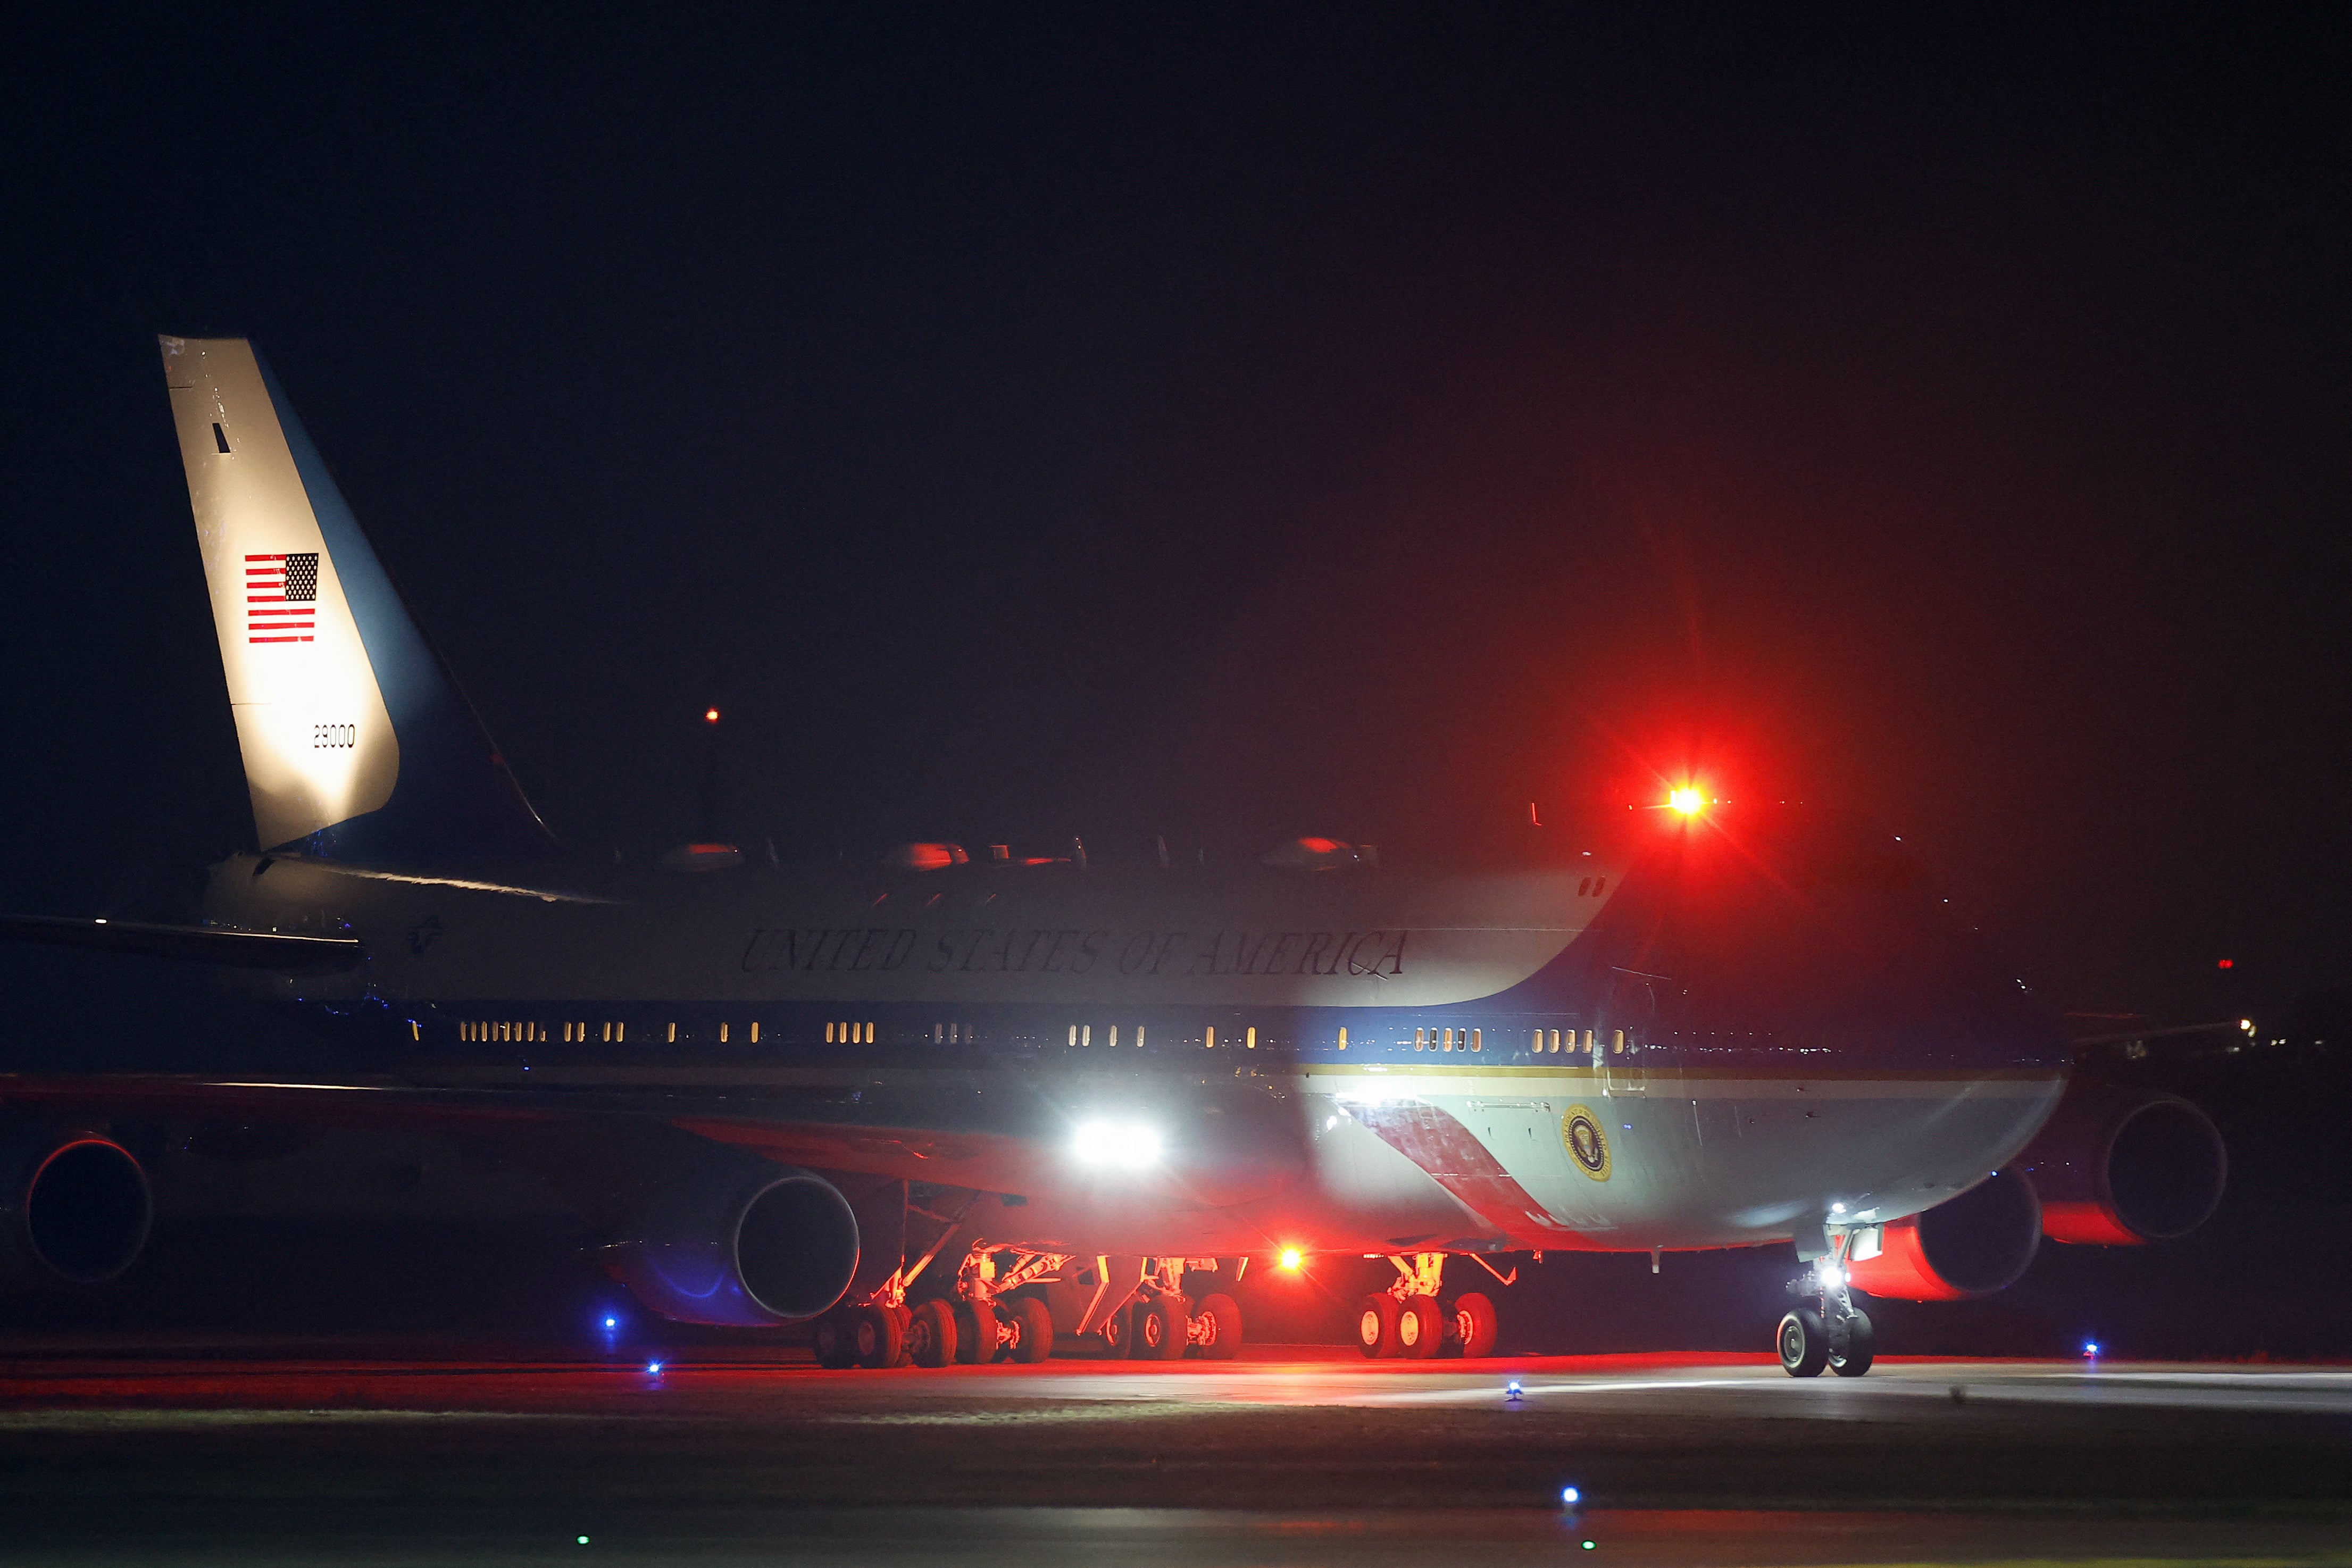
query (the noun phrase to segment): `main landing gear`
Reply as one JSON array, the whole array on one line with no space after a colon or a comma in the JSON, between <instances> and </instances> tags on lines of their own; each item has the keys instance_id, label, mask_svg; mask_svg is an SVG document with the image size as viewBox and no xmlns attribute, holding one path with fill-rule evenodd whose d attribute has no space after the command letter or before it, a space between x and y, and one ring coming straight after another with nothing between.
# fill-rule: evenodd
<instances>
[{"instance_id":1,"label":"main landing gear","mask_svg":"<svg viewBox=\"0 0 2352 1568\"><path fill-rule=\"evenodd\" d=\"M899 1270L865 1303L837 1305L815 1324L815 1346L820 1363L834 1368L1042 1362L1053 1354L1058 1331L1077 1342L1099 1344L1112 1358L1156 1361L1192 1355L1209 1360L1232 1359L1244 1337L1241 1309L1230 1294L1213 1291L1195 1302L1183 1291L1187 1271L1213 1272L1231 1264L1236 1281L1247 1260L1145 1257L1082 1258L981 1243L962 1258L951 1295L908 1306L906 1289L931 1260L930 1255Z\"/></svg>"},{"instance_id":2,"label":"main landing gear","mask_svg":"<svg viewBox=\"0 0 2352 1568\"><path fill-rule=\"evenodd\" d=\"M1776 1337L1778 1354L1785 1371L1792 1377L1817 1377L1825 1367L1842 1376L1857 1377L1868 1373L1874 1358L1874 1332L1869 1317L1853 1302L1846 1280L1845 1256L1851 1237L1841 1232L1832 1237L1832 1250L1809 1271L1788 1283L1787 1289L1800 1303L1780 1320Z\"/></svg>"},{"instance_id":3,"label":"main landing gear","mask_svg":"<svg viewBox=\"0 0 2352 1568\"><path fill-rule=\"evenodd\" d=\"M1104 1258L1093 1259L1094 1268L1078 1270L1079 1283L1092 1286L1092 1294L1078 1313L1077 1334L1097 1338L1111 1358L1161 1362L1191 1354L1205 1360L1232 1360L1244 1342L1244 1323L1239 1305L1229 1293L1213 1292L1194 1302L1184 1291L1186 1271L1220 1271L1226 1260L1173 1257ZM1234 1259L1235 1280L1246 1267L1246 1259Z\"/></svg>"},{"instance_id":4,"label":"main landing gear","mask_svg":"<svg viewBox=\"0 0 2352 1568\"><path fill-rule=\"evenodd\" d=\"M1446 1298L1441 1286L1445 1253L1423 1253L1390 1258L1400 1277L1388 1289L1364 1297L1358 1318L1358 1346L1367 1358L1424 1359L1450 1352L1470 1359L1492 1355L1499 1331L1499 1315L1492 1299L1483 1292L1468 1291ZM1505 1286L1516 1279L1516 1268L1509 1277L1495 1276Z\"/></svg>"}]
</instances>

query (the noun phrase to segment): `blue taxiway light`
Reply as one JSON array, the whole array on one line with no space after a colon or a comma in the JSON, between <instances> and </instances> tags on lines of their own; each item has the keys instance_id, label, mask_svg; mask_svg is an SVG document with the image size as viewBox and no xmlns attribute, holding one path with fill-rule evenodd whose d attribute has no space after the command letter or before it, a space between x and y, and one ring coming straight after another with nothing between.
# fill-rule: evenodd
<instances>
[{"instance_id":1,"label":"blue taxiway light","mask_svg":"<svg viewBox=\"0 0 2352 1568\"><path fill-rule=\"evenodd\" d=\"M1560 1500L1564 1507L1575 1507L1580 1500L1580 1489L1574 1486L1563 1487L1560 1495Z\"/></svg>"}]
</instances>

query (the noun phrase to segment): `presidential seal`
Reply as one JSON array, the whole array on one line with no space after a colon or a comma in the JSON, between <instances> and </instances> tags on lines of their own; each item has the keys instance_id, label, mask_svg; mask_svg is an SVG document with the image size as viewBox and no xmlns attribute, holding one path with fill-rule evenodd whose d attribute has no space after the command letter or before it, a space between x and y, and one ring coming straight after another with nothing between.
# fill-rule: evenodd
<instances>
[{"instance_id":1,"label":"presidential seal","mask_svg":"<svg viewBox=\"0 0 2352 1568\"><path fill-rule=\"evenodd\" d=\"M1570 1106L1562 1117L1561 1136L1565 1149L1579 1170L1591 1179L1601 1182L1609 1180L1612 1168L1611 1154L1602 1124L1590 1109L1580 1104Z\"/></svg>"}]
</instances>

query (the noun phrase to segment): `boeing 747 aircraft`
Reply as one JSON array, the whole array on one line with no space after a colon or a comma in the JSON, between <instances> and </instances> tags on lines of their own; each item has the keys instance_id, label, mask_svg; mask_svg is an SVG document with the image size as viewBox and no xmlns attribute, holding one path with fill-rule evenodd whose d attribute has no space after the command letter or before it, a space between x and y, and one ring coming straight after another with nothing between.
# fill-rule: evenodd
<instances>
[{"instance_id":1,"label":"boeing 747 aircraft","mask_svg":"<svg viewBox=\"0 0 2352 1568\"><path fill-rule=\"evenodd\" d=\"M551 837L401 600L266 364L244 340L160 340L259 847L214 867L196 926L11 917L5 934L226 966L369 1036L382 1071L362 1081L294 1084L111 1076L1 1078L7 1236L16 1272L95 1284L134 1261L151 1213L135 1131L181 1118L450 1129L499 1141L560 1186L597 1227L597 1261L652 1310L688 1322L814 1325L820 1357L837 1365L1042 1358L1059 1346L1144 1357L1233 1355L1244 1331L1231 1285L1249 1267L1321 1254L1390 1258L1397 1278L1358 1314L1366 1355L1487 1354L1512 1254L1786 1245L1804 1265L1776 1343L1792 1375L1865 1373L1875 1338L1855 1295L1964 1298L2013 1282L2043 1238L2120 1246L2186 1233L2219 1202L2226 1159L2211 1122L2185 1101L2076 1080L2058 1021L1986 953L1887 834L1801 807L1714 801L1699 784L1634 813L1622 839L1565 862L1508 872L1421 873L1335 841L1301 840L1244 869L1095 866L913 844L875 866L789 874L706 845L639 870L568 856Z\"/></svg>"}]
</instances>

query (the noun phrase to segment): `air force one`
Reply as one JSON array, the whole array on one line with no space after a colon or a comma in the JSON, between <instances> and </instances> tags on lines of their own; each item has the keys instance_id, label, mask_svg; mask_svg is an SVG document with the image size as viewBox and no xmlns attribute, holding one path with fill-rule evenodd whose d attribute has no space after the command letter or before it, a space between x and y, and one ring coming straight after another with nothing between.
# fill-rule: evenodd
<instances>
[{"instance_id":1,"label":"air force one","mask_svg":"<svg viewBox=\"0 0 2352 1568\"><path fill-rule=\"evenodd\" d=\"M2211 1121L2183 1100L2077 1078L2059 1022L1979 948L1893 837L1822 813L1675 795L1608 848L1519 871L1423 875L1334 841L1301 840L1245 868L1095 865L913 844L876 867L789 873L703 845L640 870L568 857L547 831L390 582L272 374L247 341L163 338L161 351L261 849L215 866L194 927L12 916L4 934L221 965L371 1038L382 1074L344 1083L260 1084L149 1076L0 1077L9 1270L90 1285L131 1266L150 1225L143 1133L195 1119L450 1130L498 1140L591 1218L601 1266L659 1314L715 1325L812 1324L820 1359L838 1366L1041 1359L1059 1348L1144 1358L1233 1356L1244 1331L1232 1288L1244 1271L1327 1255L1388 1258L1397 1278L1356 1314L1365 1355L1488 1354L1513 1254L1793 1245L1802 1264L1776 1344L1790 1374L1866 1373L1875 1336L1854 1295L1958 1300L2013 1283L2043 1239L2121 1246L2186 1234L2219 1203L2226 1157Z\"/></svg>"}]
</instances>

